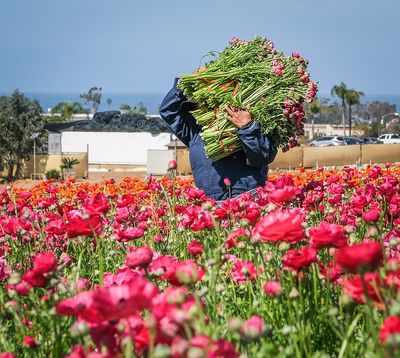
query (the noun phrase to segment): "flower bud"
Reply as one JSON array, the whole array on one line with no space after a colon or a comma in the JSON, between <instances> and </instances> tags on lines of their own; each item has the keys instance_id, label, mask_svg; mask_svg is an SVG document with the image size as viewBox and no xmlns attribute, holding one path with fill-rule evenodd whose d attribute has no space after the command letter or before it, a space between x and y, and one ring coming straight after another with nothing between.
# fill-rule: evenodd
<instances>
[{"instance_id":1,"label":"flower bud","mask_svg":"<svg viewBox=\"0 0 400 358\"><path fill-rule=\"evenodd\" d=\"M240 333L247 339L252 340L259 338L266 330L266 327L264 321L258 316L252 316L251 318L243 322L243 323L240 329Z\"/></svg>"},{"instance_id":2,"label":"flower bud","mask_svg":"<svg viewBox=\"0 0 400 358\"><path fill-rule=\"evenodd\" d=\"M168 170L175 170L177 167L177 162L175 160L171 160L170 162L169 160L168 166Z\"/></svg>"},{"instance_id":3,"label":"flower bud","mask_svg":"<svg viewBox=\"0 0 400 358\"><path fill-rule=\"evenodd\" d=\"M90 331L89 327L85 321L81 320L74 323L71 328L71 335L73 338L77 338L86 336L89 332Z\"/></svg>"}]
</instances>

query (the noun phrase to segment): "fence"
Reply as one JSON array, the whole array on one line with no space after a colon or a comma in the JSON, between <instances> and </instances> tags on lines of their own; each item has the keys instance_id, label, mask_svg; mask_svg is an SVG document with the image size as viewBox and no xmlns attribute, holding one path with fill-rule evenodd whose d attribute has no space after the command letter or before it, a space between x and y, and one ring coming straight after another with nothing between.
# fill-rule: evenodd
<instances>
[{"instance_id":1,"label":"fence","mask_svg":"<svg viewBox=\"0 0 400 358\"><path fill-rule=\"evenodd\" d=\"M52 170L56 170L61 171L60 167L62 163L62 159L67 157L70 158L76 158L80 163L74 166L69 175L79 178L87 178L88 174L88 158L87 153L63 153L61 154L36 155L36 178L42 179L47 171ZM34 158L32 157L29 161L25 162L22 173L22 177L29 178L34 174ZM6 172L2 172L0 176L7 176Z\"/></svg>"},{"instance_id":2,"label":"fence","mask_svg":"<svg viewBox=\"0 0 400 358\"><path fill-rule=\"evenodd\" d=\"M284 153L280 149L275 159L269 166L272 169L277 169L298 168L302 166L306 168L321 166L338 166L360 164L395 162L400 162L400 144L371 144L369 145L357 145L330 147L296 147ZM187 167L190 168L188 160L189 155L187 149L178 155L178 166L184 167L186 172L190 172Z\"/></svg>"}]
</instances>

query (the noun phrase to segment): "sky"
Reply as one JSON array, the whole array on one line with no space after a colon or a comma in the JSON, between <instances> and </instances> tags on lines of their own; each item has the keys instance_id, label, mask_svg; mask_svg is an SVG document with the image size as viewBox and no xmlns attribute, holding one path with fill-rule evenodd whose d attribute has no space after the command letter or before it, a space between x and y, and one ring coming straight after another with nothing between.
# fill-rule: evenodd
<instances>
[{"instance_id":1,"label":"sky","mask_svg":"<svg viewBox=\"0 0 400 358\"><path fill-rule=\"evenodd\" d=\"M332 86L343 81L350 87L371 94L400 94L400 0L201 0L0 0L0 91L10 91L17 88L24 92L83 92L93 86L100 86L107 92L163 93L171 87L175 77L192 71L208 59L202 57L212 50L221 51L233 36L249 40L256 35L266 36L274 42L277 49L287 53L298 52L310 61L309 69L313 80L318 81L320 93L329 93Z\"/></svg>"}]
</instances>

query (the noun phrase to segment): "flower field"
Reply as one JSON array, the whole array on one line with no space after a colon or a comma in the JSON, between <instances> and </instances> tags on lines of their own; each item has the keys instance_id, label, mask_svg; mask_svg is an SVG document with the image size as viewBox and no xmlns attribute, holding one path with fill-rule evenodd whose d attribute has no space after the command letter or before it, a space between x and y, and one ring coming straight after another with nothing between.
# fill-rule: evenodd
<instances>
[{"instance_id":1,"label":"flower field","mask_svg":"<svg viewBox=\"0 0 400 358\"><path fill-rule=\"evenodd\" d=\"M400 165L389 164L382 167L305 170L275 173L255 197L246 194L218 205L194 187L190 179L126 179L119 183L109 180L100 184L74 183L73 179L58 183L47 181L28 189L10 188L0 189L0 357L190 357L395 357L400 355Z\"/></svg>"}]
</instances>

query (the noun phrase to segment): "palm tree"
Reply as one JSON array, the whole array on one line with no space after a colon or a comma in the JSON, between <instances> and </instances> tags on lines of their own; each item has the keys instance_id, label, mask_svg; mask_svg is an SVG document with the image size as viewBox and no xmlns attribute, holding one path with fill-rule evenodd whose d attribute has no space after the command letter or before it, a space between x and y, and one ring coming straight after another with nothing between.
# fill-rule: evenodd
<instances>
[{"instance_id":1,"label":"palm tree","mask_svg":"<svg viewBox=\"0 0 400 358\"><path fill-rule=\"evenodd\" d=\"M345 83L342 82L338 85L334 85L331 90L331 95L336 96L341 99L342 103L342 121L344 137L346 134L345 128L346 118L346 113L345 115L346 107L346 93L348 89Z\"/></svg>"},{"instance_id":2,"label":"palm tree","mask_svg":"<svg viewBox=\"0 0 400 358\"><path fill-rule=\"evenodd\" d=\"M111 98L107 98L106 102L108 106L109 110L110 108L110 106L112 102L112 99Z\"/></svg>"},{"instance_id":3,"label":"palm tree","mask_svg":"<svg viewBox=\"0 0 400 358\"><path fill-rule=\"evenodd\" d=\"M355 105L360 104L360 100L361 98L364 94L363 92L352 89L349 89L345 94L345 99L347 103L348 107L349 128L349 136L351 136L352 124L352 106Z\"/></svg>"}]
</instances>

